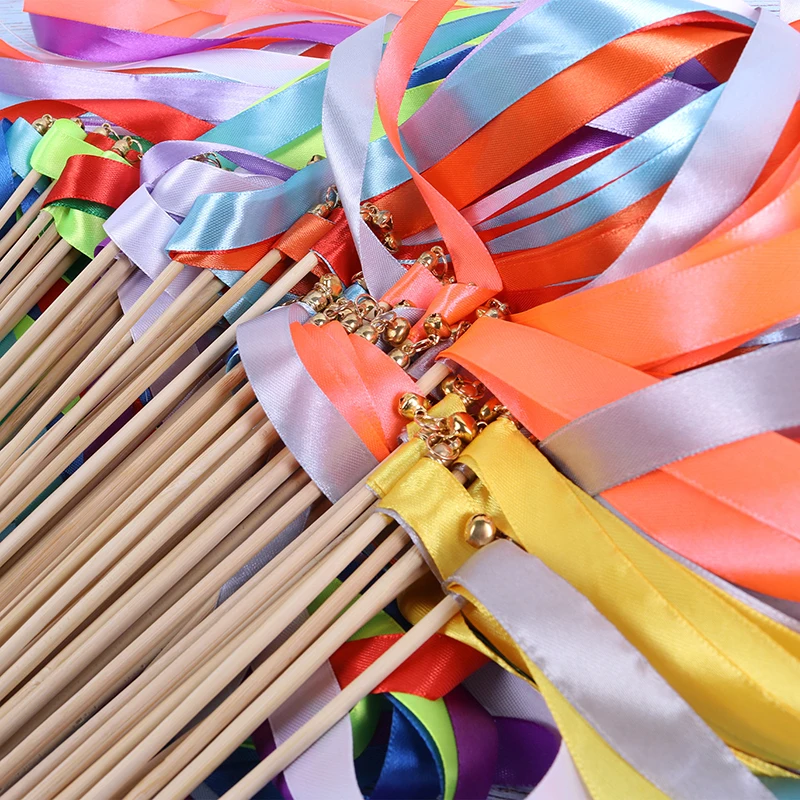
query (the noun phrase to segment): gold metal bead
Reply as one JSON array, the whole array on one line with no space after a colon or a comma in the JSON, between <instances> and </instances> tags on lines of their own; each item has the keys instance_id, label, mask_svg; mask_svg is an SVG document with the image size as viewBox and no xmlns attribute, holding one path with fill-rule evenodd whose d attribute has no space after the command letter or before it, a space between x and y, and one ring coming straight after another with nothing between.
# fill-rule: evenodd
<instances>
[{"instance_id":1,"label":"gold metal bead","mask_svg":"<svg viewBox=\"0 0 800 800\"><path fill-rule=\"evenodd\" d=\"M344 287L342 281L336 274L331 272L321 275L318 282L322 288L332 296L337 297L344 291Z\"/></svg>"},{"instance_id":2,"label":"gold metal bead","mask_svg":"<svg viewBox=\"0 0 800 800\"><path fill-rule=\"evenodd\" d=\"M501 412L505 410L505 408L501 402L496 398L490 398L481 408L478 414L479 420L487 423L495 420Z\"/></svg>"},{"instance_id":3,"label":"gold metal bead","mask_svg":"<svg viewBox=\"0 0 800 800\"><path fill-rule=\"evenodd\" d=\"M411 420L415 419L418 414L426 414L430 407L430 403L426 397L412 392L402 394L398 403L398 409L400 414L405 418Z\"/></svg>"},{"instance_id":4,"label":"gold metal bead","mask_svg":"<svg viewBox=\"0 0 800 800\"><path fill-rule=\"evenodd\" d=\"M312 157L308 160L307 165L308 165L322 161L325 157L319 154L315 154L311 156Z\"/></svg>"},{"instance_id":5,"label":"gold metal bead","mask_svg":"<svg viewBox=\"0 0 800 800\"><path fill-rule=\"evenodd\" d=\"M407 369L410 364L410 356L402 350L398 349L394 349L387 354L403 369Z\"/></svg>"},{"instance_id":6,"label":"gold metal bead","mask_svg":"<svg viewBox=\"0 0 800 800\"><path fill-rule=\"evenodd\" d=\"M383 237L383 244L389 251L393 253L397 252L400 248L401 242L399 238L395 236L392 232L387 232Z\"/></svg>"},{"instance_id":7,"label":"gold metal bead","mask_svg":"<svg viewBox=\"0 0 800 800\"><path fill-rule=\"evenodd\" d=\"M71 121L78 125L81 129L85 130L85 126L84 122L81 118L76 116L77 117L71 117L70 120Z\"/></svg>"},{"instance_id":8,"label":"gold metal bead","mask_svg":"<svg viewBox=\"0 0 800 800\"><path fill-rule=\"evenodd\" d=\"M308 322L312 325L319 327L323 326L329 321L327 317L324 313L317 313L309 318Z\"/></svg>"},{"instance_id":9,"label":"gold metal bead","mask_svg":"<svg viewBox=\"0 0 800 800\"><path fill-rule=\"evenodd\" d=\"M384 331L383 336L387 343L396 347L400 345L407 339L412 327L409 321L402 317L396 317L388 323Z\"/></svg>"},{"instance_id":10,"label":"gold metal bead","mask_svg":"<svg viewBox=\"0 0 800 800\"><path fill-rule=\"evenodd\" d=\"M348 333L355 333L361 326L362 322L360 318L356 313L351 312L344 315L340 320L342 325Z\"/></svg>"},{"instance_id":11,"label":"gold metal bead","mask_svg":"<svg viewBox=\"0 0 800 800\"><path fill-rule=\"evenodd\" d=\"M447 418L447 426L449 435L457 437L462 442L469 443L474 439L478 432L477 424L474 419L470 415L463 412L459 412Z\"/></svg>"},{"instance_id":12,"label":"gold metal bead","mask_svg":"<svg viewBox=\"0 0 800 800\"><path fill-rule=\"evenodd\" d=\"M372 325L367 323L362 325L355 331L355 335L359 336L371 343L377 342L379 335L376 329Z\"/></svg>"},{"instance_id":13,"label":"gold metal bead","mask_svg":"<svg viewBox=\"0 0 800 800\"><path fill-rule=\"evenodd\" d=\"M456 392L456 386L457 376L451 374L451 375L444 379L440 385L441 391L445 394L451 394Z\"/></svg>"},{"instance_id":14,"label":"gold metal bead","mask_svg":"<svg viewBox=\"0 0 800 800\"><path fill-rule=\"evenodd\" d=\"M379 210L374 214L373 221L378 227L384 229L391 229L393 226L393 216L391 212L387 210Z\"/></svg>"},{"instance_id":15,"label":"gold metal bead","mask_svg":"<svg viewBox=\"0 0 800 800\"><path fill-rule=\"evenodd\" d=\"M315 312L321 312L326 308L329 302L329 298L326 293L318 289L313 289L303 297L303 302L310 306Z\"/></svg>"},{"instance_id":16,"label":"gold metal bead","mask_svg":"<svg viewBox=\"0 0 800 800\"><path fill-rule=\"evenodd\" d=\"M52 126L55 120L50 114L46 114L33 122L32 125L39 134L44 135Z\"/></svg>"},{"instance_id":17,"label":"gold metal bead","mask_svg":"<svg viewBox=\"0 0 800 800\"><path fill-rule=\"evenodd\" d=\"M479 548L491 543L495 538L497 533L495 524L490 516L483 514L478 514L473 516L467 524L465 531L465 536L468 543L474 547Z\"/></svg>"},{"instance_id":18,"label":"gold metal bead","mask_svg":"<svg viewBox=\"0 0 800 800\"><path fill-rule=\"evenodd\" d=\"M437 337L441 339L446 339L450 337L452 331L449 325L439 313L433 313L424 322L423 326L426 334L431 337Z\"/></svg>"},{"instance_id":19,"label":"gold metal bead","mask_svg":"<svg viewBox=\"0 0 800 800\"><path fill-rule=\"evenodd\" d=\"M365 295L358 298L357 303L359 312L364 319L371 320L375 319L379 312L378 305L374 299L368 295Z\"/></svg>"}]
</instances>

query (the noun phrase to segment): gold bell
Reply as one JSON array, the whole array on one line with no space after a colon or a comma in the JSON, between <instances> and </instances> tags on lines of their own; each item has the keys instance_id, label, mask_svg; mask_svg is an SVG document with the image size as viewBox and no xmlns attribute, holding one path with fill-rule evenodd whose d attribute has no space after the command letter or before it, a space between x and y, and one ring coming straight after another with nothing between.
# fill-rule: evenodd
<instances>
[{"instance_id":1,"label":"gold bell","mask_svg":"<svg viewBox=\"0 0 800 800\"><path fill-rule=\"evenodd\" d=\"M379 312L378 305L374 299L368 295L365 295L357 299L357 306L362 318L372 320L377 316Z\"/></svg>"},{"instance_id":2,"label":"gold bell","mask_svg":"<svg viewBox=\"0 0 800 800\"><path fill-rule=\"evenodd\" d=\"M430 337L437 337L440 339L448 339L451 335L452 331L449 325L439 313L433 313L424 322L423 326L426 334Z\"/></svg>"},{"instance_id":3,"label":"gold bell","mask_svg":"<svg viewBox=\"0 0 800 800\"><path fill-rule=\"evenodd\" d=\"M76 116L77 117L71 117L70 120L71 121L78 125L81 129L85 130L85 126L84 122L81 118Z\"/></svg>"},{"instance_id":4,"label":"gold bell","mask_svg":"<svg viewBox=\"0 0 800 800\"><path fill-rule=\"evenodd\" d=\"M348 333L355 333L360 328L362 323L360 318L355 312L348 312L340 320L342 325Z\"/></svg>"},{"instance_id":5,"label":"gold bell","mask_svg":"<svg viewBox=\"0 0 800 800\"><path fill-rule=\"evenodd\" d=\"M454 436L463 442L468 443L474 439L478 432L477 426L475 421L470 415L463 412L459 412L454 414L447 419L447 426L449 435Z\"/></svg>"},{"instance_id":6,"label":"gold bell","mask_svg":"<svg viewBox=\"0 0 800 800\"><path fill-rule=\"evenodd\" d=\"M474 547L479 548L491 543L496 537L496 527L491 517L485 514L477 514L472 517L467 524L465 534L467 542Z\"/></svg>"},{"instance_id":7,"label":"gold bell","mask_svg":"<svg viewBox=\"0 0 800 800\"><path fill-rule=\"evenodd\" d=\"M383 244L389 251L393 253L397 252L400 248L400 240L391 232L387 232L383 237Z\"/></svg>"},{"instance_id":8,"label":"gold bell","mask_svg":"<svg viewBox=\"0 0 800 800\"><path fill-rule=\"evenodd\" d=\"M374 343L379 339L379 335L376 329L370 324L363 324L355 331L355 335L359 336L369 342Z\"/></svg>"},{"instance_id":9,"label":"gold bell","mask_svg":"<svg viewBox=\"0 0 800 800\"><path fill-rule=\"evenodd\" d=\"M496 398L490 398L481 408L478 415L480 421L488 423L494 421L505 409L502 403Z\"/></svg>"},{"instance_id":10,"label":"gold bell","mask_svg":"<svg viewBox=\"0 0 800 800\"><path fill-rule=\"evenodd\" d=\"M313 326L320 327L324 325L329 321L327 317L324 313L317 313L309 318L308 322Z\"/></svg>"},{"instance_id":11,"label":"gold bell","mask_svg":"<svg viewBox=\"0 0 800 800\"><path fill-rule=\"evenodd\" d=\"M396 348L388 353L389 357L403 369L407 369L410 364L410 355L400 349Z\"/></svg>"},{"instance_id":12,"label":"gold bell","mask_svg":"<svg viewBox=\"0 0 800 800\"><path fill-rule=\"evenodd\" d=\"M383 333L383 337L388 344L395 346L401 345L408 337L411 331L411 325L409 321L402 317L396 317L388 323Z\"/></svg>"},{"instance_id":13,"label":"gold bell","mask_svg":"<svg viewBox=\"0 0 800 800\"><path fill-rule=\"evenodd\" d=\"M440 383L440 388L443 394L451 394L456 392L456 386L457 376L451 374Z\"/></svg>"},{"instance_id":14,"label":"gold bell","mask_svg":"<svg viewBox=\"0 0 800 800\"><path fill-rule=\"evenodd\" d=\"M33 122L32 125L39 134L44 135L52 126L55 120L50 114L46 114Z\"/></svg>"},{"instance_id":15,"label":"gold bell","mask_svg":"<svg viewBox=\"0 0 800 800\"><path fill-rule=\"evenodd\" d=\"M393 226L393 216L391 212L387 210L380 210L375 213L373 219L374 223L379 227L383 229L391 229Z\"/></svg>"},{"instance_id":16,"label":"gold bell","mask_svg":"<svg viewBox=\"0 0 800 800\"><path fill-rule=\"evenodd\" d=\"M322 161L325 157L319 154L315 154L311 156L312 157L308 160L307 165L308 165Z\"/></svg>"},{"instance_id":17,"label":"gold bell","mask_svg":"<svg viewBox=\"0 0 800 800\"><path fill-rule=\"evenodd\" d=\"M400 398L398 404L399 413L406 419L413 420L420 414L426 414L430 407L430 403L426 397L412 392L408 392L403 394Z\"/></svg>"},{"instance_id":18,"label":"gold bell","mask_svg":"<svg viewBox=\"0 0 800 800\"><path fill-rule=\"evenodd\" d=\"M320 276L318 282L324 290L334 297L341 295L344 290L343 284L340 278L334 273L330 272Z\"/></svg>"},{"instance_id":19,"label":"gold bell","mask_svg":"<svg viewBox=\"0 0 800 800\"><path fill-rule=\"evenodd\" d=\"M314 288L303 297L303 302L310 306L315 312L321 312L326 308L329 302L329 298L322 290Z\"/></svg>"}]
</instances>

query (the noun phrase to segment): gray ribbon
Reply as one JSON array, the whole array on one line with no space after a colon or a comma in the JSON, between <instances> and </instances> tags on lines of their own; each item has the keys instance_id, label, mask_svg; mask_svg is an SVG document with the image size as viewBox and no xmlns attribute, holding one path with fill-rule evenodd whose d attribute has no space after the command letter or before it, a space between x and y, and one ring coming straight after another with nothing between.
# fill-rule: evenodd
<instances>
[{"instance_id":1,"label":"gray ribbon","mask_svg":"<svg viewBox=\"0 0 800 800\"><path fill-rule=\"evenodd\" d=\"M284 443L311 478L330 500L335 502L377 466L377 461L355 432L309 375L294 348L289 327L292 322L305 322L309 314L296 303L272 311L239 327L237 331L237 341L243 365L258 400Z\"/></svg>"},{"instance_id":2,"label":"gray ribbon","mask_svg":"<svg viewBox=\"0 0 800 800\"><path fill-rule=\"evenodd\" d=\"M542 441L541 449L559 470L588 493L594 495L692 455L767 432L790 428L800 424L800 340L775 345L680 375L649 386L573 420Z\"/></svg>"},{"instance_id":3,"label":"gray ribbon","mask_svg":"<svg viewBox=\"0 0 800 800\"><path fill-rule=\"evenodd\" d=\"M450 580L464 587L481 603L578 712L626 762L672 800L766 800L773 796L733 755L729 749L610 622L585 597L536 558L507 541L499 540L477 552Z\"/></svg>"}]
</instances>

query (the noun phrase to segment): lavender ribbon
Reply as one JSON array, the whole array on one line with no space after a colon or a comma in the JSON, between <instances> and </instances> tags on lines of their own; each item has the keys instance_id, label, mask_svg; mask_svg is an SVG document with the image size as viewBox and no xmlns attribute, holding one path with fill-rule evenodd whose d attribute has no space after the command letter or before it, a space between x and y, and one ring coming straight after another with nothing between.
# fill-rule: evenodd
<instances>
[{"instance_id":1,"label":"lavender ribbon","mask_svg":"<svg viewBox=\"0 0 800 800\"><path fill-rule=\"evenodd\" d=\"M338 192L359 257L367 285L374 297L381 297L406 271L387 250L360 216L360 206L375 105L375 83L382 56L384 35L397 23L397 17L389 15L372 23L335 48L331 56L322 107L322 127L326 153L330 161Z\"/></svg>"},{"instance_id":2,"label":"lavender ribbon","mask_svg":"<svg viewBox=\"0 0 800 800\"><path fill-rule=\"evenodd\" d=\"M92 98L146 99L167 105L202 119L216 123L230 119L262 99L266 92L264 87L232 81L189 77L182 75L163 75L135 74L90 70L60 65L0 58L0 89L28 99L41 100Z\"/></svg>"},{"instance_id":3,"label":"lavender ribbon","mask_svg":"<svg viewBox=\"0 0 800 800\"><path fill-rule=\"evenodd\" d=\"M450 584L460 585L473 595L489 612L566 699L626 762L672 800L730 800L768 800L771 796L761 783L740 764L721 740L605 617L581 594L537 558L507 541L499 540L480 550L450 579ZM586 668L586 654L591 652L591 668Z\"/></svg>"},{"instance_id":4,"label":"lavender ribbon","mask_svg":"<svg viewBox=\"0 0 800 800\"><path fill-rule=\"evenodd\" d=\"M773 15L761 11L755 28L715 108L680 170L650 217L615 263L587 286L597 286L618 280L676 256L694 245L742 204L764 167L800 94L800 35Z\"/></svg>"},{"instance_id":5,"label":"lavender ribbon","mask_svg":"<svg viewBox=\"0 0 800 800\"><path fill-rule=\"evenodd\" d=\"M644 388L571 421L541 442L541 449L563 474L592 496L682 459L753 436L800 425L800 340L758 350L673 377Z\"/></svg>"},{"instance_id":6,"label":"lavender ribbon","mask_svg":"<svg viewBox=\"0 0 800 800\"><path fill-rule=\"evenodd\" d=\"M330 500L335 502L377 466L377 461L355 432L313 380L295 351L289 327L292 322L305 322L309 313L296 303L274 310L239 327L237 331L237 342L244 367L257 398L284 443L312 479ZM315 420L310 428L303 421L308 418ZM325 441L320 439L319 431L325 431ZM303 415L296 414L298 407L303 409Z\"/></svg>"}]
</instances>

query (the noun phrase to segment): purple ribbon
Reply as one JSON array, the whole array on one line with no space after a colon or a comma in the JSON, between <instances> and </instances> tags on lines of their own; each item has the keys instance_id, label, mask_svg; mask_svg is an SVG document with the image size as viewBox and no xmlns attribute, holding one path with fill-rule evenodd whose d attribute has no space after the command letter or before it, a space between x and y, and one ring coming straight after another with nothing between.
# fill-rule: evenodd
<instances>
[{"instance_id":1,"label":"purple ribbon","mask_svg":"<svg viewBox=\"0 0 800 800\"><path fill-rule=\"evenodd\" d=\"M219 39L201 39L166 36L129 30L111 28L78 21L34 14L30 14L31 25L37 42L43 49L74 59L99 62L114 62L139 61L205 50L216 46L240 40L242 36Z\"/></svg>"},{"instance_id":2,"label":"purple ribbon","mask_svg":"<svg viewBox=\"0 0 800 800\"><path fill-rule=\"evenodd\" d=\"M294 23L246 34L245 37L272 37L334 45L338 44L360 29L360 26L332 23L304 22L306 23Z\"/></svg>"}]
</instances>

